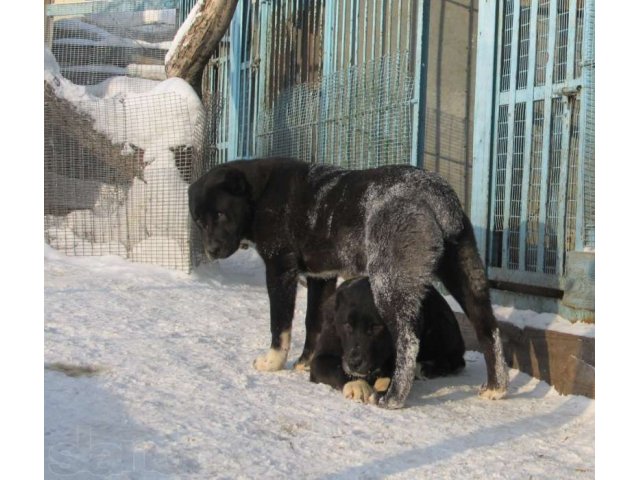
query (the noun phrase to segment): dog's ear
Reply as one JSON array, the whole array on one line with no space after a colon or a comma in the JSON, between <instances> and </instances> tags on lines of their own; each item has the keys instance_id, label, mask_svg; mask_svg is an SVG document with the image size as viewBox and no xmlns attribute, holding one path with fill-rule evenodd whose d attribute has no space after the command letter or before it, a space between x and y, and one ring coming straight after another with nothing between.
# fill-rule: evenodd
<instances>
[{"instance_id":1,"label":"dog's ear","mask_svg":"<svg viewBox=\"0 0 640 480\"><path fill-rule=\"evenodd\" d=\"M233 195L238 196L251 196L251 187L244 173L235 169L229 169L225 174L222 185L224 189Z\"/></svg>"}]
</instances>

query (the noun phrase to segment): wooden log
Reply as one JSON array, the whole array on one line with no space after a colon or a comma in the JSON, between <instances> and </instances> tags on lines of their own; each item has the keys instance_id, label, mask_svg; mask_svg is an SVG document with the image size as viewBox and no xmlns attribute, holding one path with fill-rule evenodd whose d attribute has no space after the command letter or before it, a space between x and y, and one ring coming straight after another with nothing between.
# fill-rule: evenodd
<instances>
[{"instance_id":1,"label":"wooden log","mask_svg":"<svg viewBox=\"0 0 640 480\"><path fill-rule=\"evenodd\" d=\"M168 78L175 77L181 77L190 84L198 94L202 98L202 90L201 86L203 72L216 47L228 29L235 11L237 0L207 0L202 4L196 4L195 8L201 9L191 20L186 31L179 31L165 62L165 67Z\"/></svg>"}]
</instances>

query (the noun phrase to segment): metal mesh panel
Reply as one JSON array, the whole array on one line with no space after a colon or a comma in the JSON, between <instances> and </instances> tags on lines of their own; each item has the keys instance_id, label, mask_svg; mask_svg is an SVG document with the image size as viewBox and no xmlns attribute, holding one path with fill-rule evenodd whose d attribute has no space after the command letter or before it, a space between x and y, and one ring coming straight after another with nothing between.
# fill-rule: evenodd
<instances>
[{"instance_id":1,"label":"metal mesh panel","mask_svg":"<svg viewBox=\"0 0 640 480\"><path fill-rule=\"evenodd\" d=\"M519 23L520 21L519 32L518 67L517 72L517 88L520 89L525 88L527 84L529 56L529 35L530 13L530 6L528 3L522 2L520 8L520 12Z\"/></svg>"},{"instance_id":2,"label":"metal mesh panel","mask_svg":"<svg viewBox=\"0 0 640 480\"><path fill-rule=\"evenodd\" d=\"M565 224L565 251L573 251L576 247L576 230L578 202L578 174L580 126L580 101L576 99L571 101L572 113L571 111L568 163L568 173Z\"/></svg>"},{"instance_id":3,"label":"metal mesh panel","mask_svg":"<svg viewBox=\"0 0 640 480\"><path fill-rule=\"evenodd\" d=\"M500 77L500 91L506 91L509 87L511 71L511 52L513 31L514 13L514 0L506 0L504 4L503 31L502 50L501 72Z\"/></svg>"},{"instance_id":4,"label":"metal mesh panel","mask_svg":"<svg viewBox=\"0 0 640 480\"><path fill-rule=\"evenodd\" d=\"M521 205L524 154L525 140L525 124L526 102L515 104L514 132L513 137L513 151L509 221L508 250L508 268L513 269L519 268L519 249Z\"/></svg>"},{"instance_id":5,"label":"metal mesh panel","mask_svg":"<svg viewBox=\"0 0 640 480\"><path fill-rule=\"evenodd\" d=\"M542 169L543 147L543 136L545 120L544 113L544 100L533 101L533 116L531 136L531 152L529 182L527 217L527 228L525 262L525 270L532 272L537 271L538 261L539 225Z\"/></svg>"},{"instance_id":6,"label":"metal mesh panel","mask_svg":"<svg viewBox=\"0 0 640 480\"><path fill-rule=\"evenodd\" d=\"M567 60L569 40L569 0L558 0L557 6L556 23L556 37L554 61L553 82L556 83L562 82L566 79L567 71Z\"/></svg>"},{"instance_id":7,"label":"metal mesh panel","mask_svg":"<svg viewBox=\"0 0 640 480\"><path fill-rule=\"evenodd\" d=\"M51 49L59 64L63 75L74 83L82 85L95 84L117 75L150 76L160 79L164 74L164 58L176 30L175 10L124 11L108 11L53 19L53 40ZM126 9L127 3L121 1L120 10ZM118 5L114 2L113 6L107 5L111 10ZM134 6L132 1L129 6L132 10ZM96 2L106 4L110 2Z\"/></svg>"},{"instance_id":8,"label":"metal mesh panel","mask_svg":"<svg viewBox=\"0 0 640 480\"><path fill-rule=\"evenodd\" d=\"M183 270L190 269L190 230L186 191L197 163L193 144L185 144L185 132L193 132L186 101L174 93L162 94L75 104L77 112L65 111L55 104L60 100L50 97L45 99L45 118L56 118L56 122L45 122L45 240L54 247L72 255L93 255L116 254L138 262L152 263ZM149 145L144 150L135 144ZM162 141L152 141L156 136Z\"/></svg>"},{"instance_id":9,"label":"metal mesh panel","mask_svg":"<svg viewBox=\"0 0 640 480\"><path fill-rule=\"evenodd\" d=\"M498 115L496 155L495 180L494 208L492 233L492 245L490 261L491 266L501 267L502 257L502 242L504 226L503 224L504 214L506 174L507 152L509 128L508 121L508 105L500 105Z\"/></svg>"},{"instance_id":10,"label":"metal mesh panel","mask_svg":"<svg viewBox=\"0 0 640 480\"><path fill-rule=\"evenodd\" d=\"M354 168L365 168L386 164L409 163L411 153L411 131L412 117L411 100L413 96L414 79L409 69L409 54L406 53L387 57L358 66L351 67L346 70L327 77L323 84L323 114L321 118L321 136L322 162Z\"/></svg>"},{"instance_id":11,"label":"metal mesh panel","mask_svg":"<svg viewBox=\"0 0 640 480\"><path fill-rule=\"evenodd\" d=\"M500 5L501 42L498 47L500 68L495 100L497 112L494 131L491 211L489 228L491 232L488 254L491 278L548 286L558 285L558 277L564 275L566 252L594 245L593 102L593 1L565 0L515 3L505 0ZM528 64L535 65L534 77L529 79ZM534 35L536 40L535 55L528 41ZM517 58L517 66L512 65Z\"/></svg>"},{"instance_id":12,"label":"metal mesh panel","mask_svg":"<svg viewBox=\"0 0 640 480\"><path fill-rule=\"evenodd\" d=\"M59 66L45 74L44 230L46 242L70 255L93 255L116 254L137 262L152 263L187 271L191 268L198 253L199 243L194 242L187 202L187 189L190 182L204 171L207 146L202 137L203 112L197 102L180 90L152 91L159 83L147 78L128 78L122 75L155 77L154 68L164 71L164 57L176 30L175 10L131 11L140 7L136 2L95 2L88 5L94 13L53 18L52 50ZM213 125L216 108L211 108L206 120ZM73 13L76 5L60 5Z\"/></svg>"},{"instance_id":13,"label":"metal mesh panel","mask_svg":"<svg viewBox=\"0 0 640 480\"><path fill-rule=\"evenodd\" d=\"M560 187L560 176L562 153L563 121L563 102L561 97L552 98L551 111L551 140L547 189L546 220L544 242L544 248L543 271L546 273L556 273L557 255L558 242L557 229L559 220L558 215Z\"/></svg>"},{"instance_id":14,"label":"metal mesh panel","mask_svg":"<svg viewBox=\"0 0 640 480\"><path fill-rule=\"evenodd\" d=\"M583 46L584 24L584 0L577 0L576 17L575 47L574 66L574 78L579 78L582 74L582 54Z\"/></svg>"},{"instance_id":15,"label":"metal mesh panel","mask_svg":"<svg viewBox=\"0 0 640 480\"><path fill-rule=\"evenodd\" d=\"M594 26L594 2L590 1L587 5L589 10L588 15L589 21L585 26L583 74L584 86L582 92L583 97L582 102L586 111L584 147L584 184L583 188L584 196L584 246L590 248L595 248L595 74L595 56L594 41L595 37Z\"/></svg>"},{"instance_id":16,"label":"metal mesh panel","mask_svg":"<svg viewBox=\"0 0 640 480\"><path fill-rule=\"evenodd\" d=\"M546 68L548 61L549 24L549 0L540 0L538 7L536 33L536 50L535 85L541 85L545 83L546 73Z\"/></svg>"},{"instance_id":17,"label":"metal mesh panel","mask_svg":"<svg viewBox=\"0 0 640 480\"><path fill-rule=\"evenodd\" d=\"M215 50L203 74L203 99L207 113L207 124L205 132L205 160L216 164L223 163L229 160L229 100L230 96L229 55L229 37L227 33L223 38Z\"/></svg>"},{"instance_id":18,"label":"metal mesh panel","mask_svg":"<svg viewBox=\"0 0 640 480\"><path fill-rule=\"evenodd\" d=\"M318 155L318 146L317 141L319 101L319 83L297 85L281 92L273 107L263 109L260 114L257 137L257 155L262 156L287 156L310 162L315 162Z\"/></svg>"},{"instance_id":19,"label":"metal mesh panel","mask_svg":"<svg viewBox=\"0 0 640 480\"><path fill-rule=\"evenodd\" d=\"M340 165L351 168L366 168L384 164L409 163L411 150L411 100L413 93L413 77L408 68L408 53L387 57L325 76L321 83L301 84L281 92L273 106L262 111L257 134L259 155L291 155L304 160Z\"/></svg>"},{"instance_id":20,"label":"metal mesh panel","mask_svg":"<svg viewBox=\"0 0 640 480\"><path fill-rule=\"evenodd\" d=\"M324 0L274 0L271 7L270 26L267 32L268 52L269 57L266 64L265 87L266 96L265 100L267 105L273 105L280 93L285 90L301 84L312 84L320 80L322 72L323 56L323 25L325 4Z\"/></svg>"}]
</instances>

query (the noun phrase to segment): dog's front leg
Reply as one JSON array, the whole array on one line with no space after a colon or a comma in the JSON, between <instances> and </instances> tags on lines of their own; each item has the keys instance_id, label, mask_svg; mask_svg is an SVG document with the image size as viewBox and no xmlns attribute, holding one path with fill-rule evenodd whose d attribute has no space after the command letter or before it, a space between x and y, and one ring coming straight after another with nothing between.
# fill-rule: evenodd
<instances>
[{"instance_id":1,"label":"dog's front leg","mask_svg":"<svg viewBox=\"0 0 640 480\"><path fill-rule=\"evenodd\" d=\"M284 368L291 345L291 328L295 304L298 272L296 267L295 260L291 255L282 255L265 260L267 287L270 304L271 346L266 354L255 359L254 366L258 371L276 371Z\"/></svg>"},{"instance_id":2,"label":"dog's front leg","mask_svg":"<svg viewBox=\"0 0 640 480\"><path fill-rule=\"evenodd\" d=\"M396 318L392 324L395 328L392 331L392 335L396 349L396 364L393 376L386 392L378 401L378 405L384 408L395 409L402 408L413 384L415 373L416 359L419 348L419 339L412 324L403 319Z\"/></svg>"}]
</instances>

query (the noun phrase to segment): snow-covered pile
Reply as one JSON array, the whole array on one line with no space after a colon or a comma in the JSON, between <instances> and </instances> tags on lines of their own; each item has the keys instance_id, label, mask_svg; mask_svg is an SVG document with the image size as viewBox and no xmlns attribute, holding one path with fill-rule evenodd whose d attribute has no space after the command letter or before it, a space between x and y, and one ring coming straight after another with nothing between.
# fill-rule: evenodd
<instances>
[{"instance_id":1,"label":"snow-covered pile","mask_svg":"<svg viewBox=\"0 0 640 480\"><path fill-rule=\"evenodd\" d=\"M264 267L253 250L239 251L229 259L200 267L192 275L131 263L115 257L66 257L45 246L44 274L45 348L44 398L45 404L44 447L45 479L121 478L160 479L192 478L413 479L592 479L595 474L595 401L584 397L559 395L551 386L516 370L510 370L511 383L506 399L488 402L476 394L487 373L480 353L466 352L467 367L457 376L415 382L404 410L389 411L345 400L337 390L309 382L308 375L290 369L303 347L306 289L299 287L293 329L292 349L287 370L274 373L256 372L251 361L269 346L269 305L264 279Z\"/></svg>"},{"instance_id":2,"label":"snow-covered pile","mask_svg":"<svg viewBox=\"0 0 640 480\"><path fill-rule=\"evenodd\" d=\"M140 261L155 263L173 268L188 269L190 262L187 193L188 186L177 167L173 148L180 146L195 146L202 131L204 120L204 109L198 96L186 82L178 78L156 81L125 77L114 77L92 86L75 85L61 75L59 65L49 50L45 47L44 78L58 97L65 99L94 120L93 128L105 135L116 145L123 145L123 153L141 152L142 178L134 178L129 188L90 180L56 178L56 188L68 188L68 192L60 192L69 198L67 207L81 207L62 218L49 216L45 220L45 236L53 246L68 252L116 253ZM89 198L92 204L77 205L78 197Z\"/></svg>"}]
</instances>

